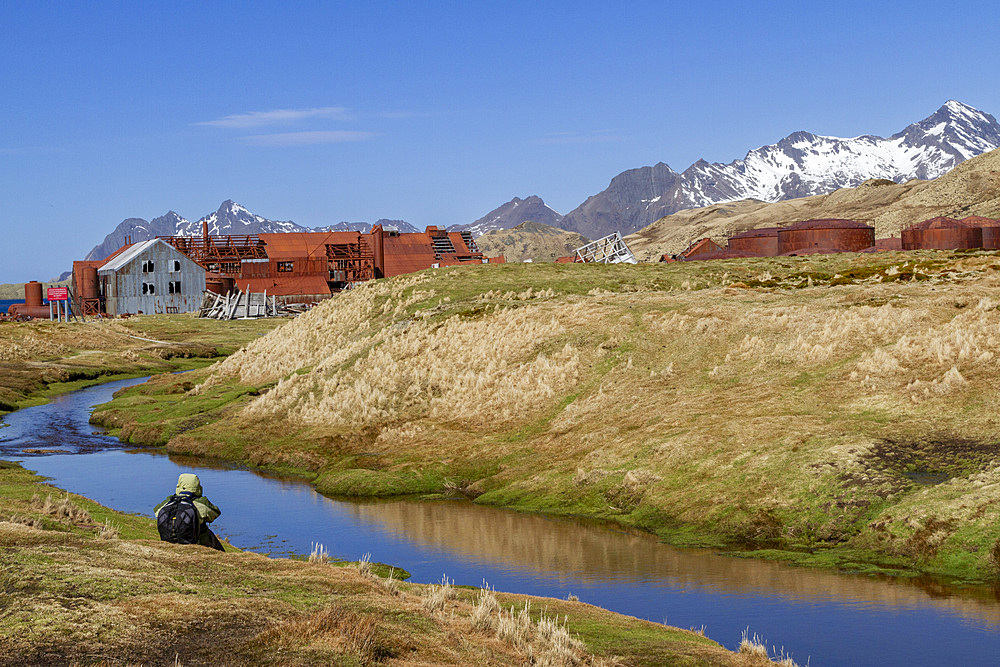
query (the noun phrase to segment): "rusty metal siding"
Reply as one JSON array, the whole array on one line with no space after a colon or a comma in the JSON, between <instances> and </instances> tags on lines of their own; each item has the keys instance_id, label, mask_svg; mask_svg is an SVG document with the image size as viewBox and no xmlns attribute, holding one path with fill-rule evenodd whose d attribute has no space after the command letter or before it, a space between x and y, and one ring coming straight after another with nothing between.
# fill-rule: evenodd
<instances>
[{"instance_id":1,"label":"rusty metal siding","mask_svg":"<svg viewBox=\"0 0 1000 667\"><path fill-rule=\"evenodd\" d=\"M1000 222L998 222L996 226L985 226L981 227L982 235L982 247L985 249L995 250L1000 249Z\"/></svg>"},{"instance_id":2,"label":"rusty metal siding","mask_svg":"<svg viewBox=\"0 0 1000 667\"><path fill-rule=\"evenodd\" d=\"M983 229L954 219L940 216L922 222L905 229L901 233L903 250L932 249L967 249L983 247Z\"/></svg>"},{"instance_id":3,"label":"rusty metal siding","mask_svg":"<svg viewBox=\"0 0 1000 667\"><path fill-rule=\"evenodd\" d=\"M769 257L778 255L778 227L754 229L735 235L728 240L728 248L730 252L754 256Z\"/></svg>"},{"instance_id":4,"label":"rusty metal siding","mask_svg":"<svg viewBox=\"0 0 1000 667\"><path fill-rule=\"evenodd\" d=\"M102 269L101 273L109 276L108 285L110 294L106 294L106 305L109 315L128 313L160 314L170 312L181 313L195 311L200 308L205 287L205 269L164 241L156 241L116 269ZM180 293L169 293L169 282L180 281ZM153 294L142 294L143 283L153 284ZM143 272L143 264L148 261L153 261L153 272ZM175 261L179 263L179 270L173 271Z\"/></svg>"},{"instance_id":5,"label":"rusty metal siding","mask_svg":"<svg viewBox=\"0 0 1000 667\"><path fill-rule=\"evenodd\" d=\"M990 218L981 216L970 216L962 218L960 222L982 229L982 247L985 249L995 250L1000 249L1000 220Z\"/></svg>"},{"instance_id":6,"label":"rusty metal siding","mask_svg":"<svg viewBox=\"0 0 1000 667\"><path fill-rule=\"evenodd\" d=\"M854 221L844 220L811 220L798 223L778 230L778 255L784 255L801 251L856 252L875 246L875 228Z\"/></svg>"}]
</instances>

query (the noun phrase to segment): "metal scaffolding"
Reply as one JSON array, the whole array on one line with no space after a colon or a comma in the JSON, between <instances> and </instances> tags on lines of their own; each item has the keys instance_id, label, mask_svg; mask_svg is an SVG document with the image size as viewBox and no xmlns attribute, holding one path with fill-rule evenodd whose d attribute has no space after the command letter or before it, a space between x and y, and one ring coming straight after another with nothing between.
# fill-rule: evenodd
<instances>
[{"instance_id":1,"label":"metal scaffolding","mask_svg":"<svg viewBox=\"0 0 1000 667\"><path fill-rule=\"evenodd\" d=\"M593 263L625 263L636 264L637 260L622 238L618 231L601 239L596 240L576 249L574 262Z\"/></svg>"}]
</instances>

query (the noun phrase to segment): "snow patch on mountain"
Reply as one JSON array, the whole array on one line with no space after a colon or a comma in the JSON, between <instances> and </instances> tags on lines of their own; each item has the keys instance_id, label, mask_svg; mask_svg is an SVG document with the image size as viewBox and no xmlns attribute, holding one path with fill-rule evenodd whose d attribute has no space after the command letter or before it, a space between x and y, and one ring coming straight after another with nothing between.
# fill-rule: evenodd
<instances>
[{"instance_id":1,"label":"snow patch on mountain","mask_svg":"<svg viewBox=\"0 0 1000 667\"><path fill-rule=\"evenodd\" d=\"M743 159L726 164L700 160L679 174L663 163L624 172L613 178L609 187L566 215L561 226L594 238L616 231L630 234L664 216L683 210L750 198L769 202L828 193L843 187L855 187L872 178L903 182L915 178L928 180L942 175L965 160L1000 147L1000 125L992 115L951 99L932 115L887 138L871 135L846 138L818 135L803 131L795 132L776 143L749 151Z\"/></svg>"},{"instance_id":2,"label":"snow patch on mountain","mask_svg":"<svg viewBox=\"0 0 1000 667\"><path fill-rule=\"evenodd\" d=\"M477 238L491 231L512 228L528 221L556 227L560 227L563 216L550 207L539 197L534 195L523 199L517 197L491 211L481 218L469 224L450 226L448 231L468 231Z\"/></svg>"},{"instance_id":3,"label":"snow patch on mountain","mask_svg":"<svg viewBox=\"0 0 1000 667\"><path fill-rule=\"evenodd\" d=\"M343 222L323 227L309 228L290 221L274 221L253 213L241 205L228 199L215 211L206 215L193 223L172 211L151 221L138 218L130 218L123 221L99 244L87 255L87 259L103 259L129 241L137 242L160 236L201 236L206 224L210 235L253 235L265 233L355 231L367 233L373 225L365 222ZM405 221L382 219L373 224L380 224L386 229L395 229L402 232L412 232L419 231Z\"/></svg>"}]
</instances>

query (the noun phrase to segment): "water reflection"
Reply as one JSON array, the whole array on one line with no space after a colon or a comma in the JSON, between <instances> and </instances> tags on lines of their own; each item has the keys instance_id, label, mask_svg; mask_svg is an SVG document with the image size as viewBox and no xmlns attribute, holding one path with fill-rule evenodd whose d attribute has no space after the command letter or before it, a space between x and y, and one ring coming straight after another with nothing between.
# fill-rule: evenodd
<instances>
[{"instance_id":1,"label":"water reflection","mask_svg":"<svg viewBox=\"0 0 1000 667\"><path fill-rule=\"evenodd\" d=\"M375 560L403 565L417 581L436 581L444 572L461 584L478 585L484 578L498 589L560 597L572 592L584 601L632 615L686 627L707 626L707 635L733 648L746 627L790 651L800 664L941 664L992 663L1000 650L1000 606L987 590L959 591L926 582L898 581L790 567L774 563L722 557L706 551L668 548L649 535L582 520L555 519L478 506L464 501L409 502L332 500L319 495L307 484L206 461L126 449L85 423L90 406L105 400L127 381L82 391L6 417L9 427L0 430L0 456L24 461L24 465L54 479L55 484L121 510L145 514L171 490L179 472L197 471L210 498L223 509L216 531L239 546L271 554L308 553L313 542L323 542L334 555L354 560L369 551ZM54 449L79 455L34 455L24 450Z\"/></svg>"},{"instance_id":2,"label":"water reflection","mask_svg":"<svg viewBox=\"0 0 1000 667\"><path fill-rule=\"evenodd\" d=\"M379 526L402 539L508 569L558 581L569 580L589 584L636 584L662 588L699 590L730 594L763 594L797 600L828 601L897 607L938 605L977 619L989 625L1000 627L1000 608L991 590L977 589L958 591L932 582L897 580L792 567L772 562L719 556L708 550L671 549L646 533L611 528L585 520L559 519L503 511L462 502L440 503L381 502L353 504L352 511L366 524Z\"/></svg>"}]
</instances>

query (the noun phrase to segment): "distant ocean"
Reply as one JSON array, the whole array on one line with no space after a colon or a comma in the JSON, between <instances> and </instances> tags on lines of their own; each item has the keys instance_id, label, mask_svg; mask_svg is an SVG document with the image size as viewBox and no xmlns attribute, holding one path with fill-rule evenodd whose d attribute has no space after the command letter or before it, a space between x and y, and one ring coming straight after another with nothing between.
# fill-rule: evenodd
<instances>
[{"instance_id":1,"label":"distant ocean","mask_svg":"<svg viewBox=\"0 0 1000 667\"><path fill-rule=\"evenodd\" d=\"M5 314L9 306L15 303L23 303L24 299L16 299L12 300L0 300L0 314Z\"/></svg>"}]
</instances>

